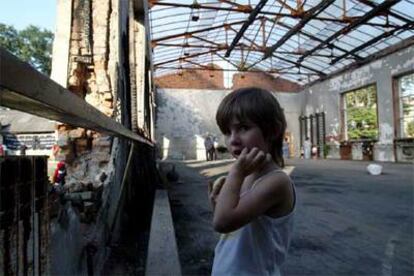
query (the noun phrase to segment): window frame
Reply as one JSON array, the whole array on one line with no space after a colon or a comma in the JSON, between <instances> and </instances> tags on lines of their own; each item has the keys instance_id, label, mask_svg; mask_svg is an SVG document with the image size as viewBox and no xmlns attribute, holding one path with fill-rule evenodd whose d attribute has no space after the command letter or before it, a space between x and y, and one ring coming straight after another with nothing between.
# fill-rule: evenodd
<instances>
[{"instance_id":1,"label":"window frame","mask_svg":"<svg viewBox=\"0 0 414 276\"><path fill-rule=\"evenodd\" d=\"M400 102L401 104L400 98L401 100L400 93L399 80L404 77L410 75L414 74L414 70L410 70L405 72L397 74L392 76L393 101L394 117L394 139L400 141L409 140L413 140L414 138L414 137L402 137L403 132L401 128L401 120L404 116L401 117Z\"/></svg>"},{"instance_id":2,"label":"window frame","mask_svg":"<svg viewBox=\"0 0 414 276\"><path fill-rule=\"evenodd\" d=\"M341 121L340 119L341 125L341 135L342 141L355 142L374 141L378 141L380 135L379 130L378 106L378 97L377 84L376 82L372 82L362 86L345 91L341 93L340 94L340 105ZM348 94L371 86L373 86L375 91L376 101L376 113L377 133L377 137L373 138L349 139L348 132L346 117L345 115L347 110L345 101L346 99L346 94Z\"/></svg>"}]
</instances>

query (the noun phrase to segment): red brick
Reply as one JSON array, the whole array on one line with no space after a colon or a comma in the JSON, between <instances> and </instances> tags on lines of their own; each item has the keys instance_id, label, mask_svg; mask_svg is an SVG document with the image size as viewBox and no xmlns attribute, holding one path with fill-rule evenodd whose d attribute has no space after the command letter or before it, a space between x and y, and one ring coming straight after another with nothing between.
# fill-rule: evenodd
<instances>
[{"instance_id":1,"label":"red brick","mask_svg":"<svg viewBox=\"0 0 414 276\"><path fill-rule=\"evenodd\" d=\"M177 72L155 78L155 83L158 87L163 88L190 89L225 89L223 82L223 71L194 70L188 69L182 71L180 74ZM283 92L299 92L303 89L301 85L282 78L276 78L273 76L264 72L245 72L241 73L237 73L233 75L233 85L232 89L236 89L240 88L253 86L258 87L272 91ZM218 70L221 67L215 66Z\"/></svg>"}]
</instances>

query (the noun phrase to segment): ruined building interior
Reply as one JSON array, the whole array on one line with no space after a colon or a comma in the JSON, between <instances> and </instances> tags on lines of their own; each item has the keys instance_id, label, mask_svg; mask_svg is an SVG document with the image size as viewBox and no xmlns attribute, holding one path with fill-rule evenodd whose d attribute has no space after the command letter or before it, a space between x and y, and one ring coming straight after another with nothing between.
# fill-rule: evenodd
<instances>
[{"instance_id":1,"label":"ruined building interior","mask_svg":"<svg viewBox=\"0 0 414 276\"><path fill-rule=\"evenodd\" d=\"M226 151L224 138L215 122L215 113L221 100L234 89L255 86L270 90L283 107L288 124L286 138L289 143L289 158L299 169L304 141L308 136L315 150L311 162L319 162L348 160L365 167L370 161L401 169L408 185L414 157L414 1L329 0L323 1L293 0L58 0L57 5L57 18L53 50L51 77L43 75L0 47L0 106L33 114L56 122L56 150L52 155L0 156L0 238L0 275L35 274L69 275L130 273L136 275L210 274L212 250L206 253L201 270L190 270L182 254L178 255L169 203L174 201L165 192L171 185L164 173L175 167L183 169L184 164L205 164L204 139L208 133L217 139L219 150L217 165L232 159ZM63 190L54 195L50 193L49 175L51 160L63 161L68 169ZM134 271L117 269L118 258L127 255L120 247L130 235L134 236ZM406 212L413 198L412 193L404 204ZM309 270L306 275L323 275ZM405 241L413 241L412 232ZM302 275L300 271L292 269L295 275ZM409 264L406 272L414 272Z\"/></svg>"}]
</instances>

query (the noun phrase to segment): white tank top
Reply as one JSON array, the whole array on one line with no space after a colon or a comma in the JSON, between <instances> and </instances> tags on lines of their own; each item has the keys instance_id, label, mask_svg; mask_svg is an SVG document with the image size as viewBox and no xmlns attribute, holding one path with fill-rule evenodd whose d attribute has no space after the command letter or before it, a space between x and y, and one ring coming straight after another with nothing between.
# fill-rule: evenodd
<instances>
[{"instance_id":1,"label":"white tank top","mask_svg":"<svg viewBox=\"0 0 414 276\"><path fill-rule=\"evenodd\" d=\"M296 201L296 195L294 186L291 180L294 196L294 206L292 211L283 217L273 218L266 215L262 215L246 225L235 231L227 234L222 234L215 250L212 272L212 276L229 276L258 275L262 276L271 275L280 275L280 267L284 261L287 255L293 229L293 219L295 211ZM277 172L284 173L280 168ZM257 183L259 179L254 182Z\"/></svg>"}]
</instances>

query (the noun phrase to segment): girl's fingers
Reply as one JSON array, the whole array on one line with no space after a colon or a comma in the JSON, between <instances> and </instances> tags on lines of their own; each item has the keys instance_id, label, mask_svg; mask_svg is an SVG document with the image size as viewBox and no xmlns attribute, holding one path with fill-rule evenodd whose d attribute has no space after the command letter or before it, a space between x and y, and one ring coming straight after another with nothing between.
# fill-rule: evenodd
<instances>
[{"instance_id":1,"label":"girl's fingers","mask_svg":"<svg viewBox=\"0 0 414 276\"><path fill-rule=\"evenodd\" d=\"M266 154L262 151L258 151L258 152L254 158L252 163L255 165L259 165L263 163L266 159Z\"/></svg>"},{"instance_id":2,"label":"girl's fingers","mask_svg":"<svg viewBox=\"0 0 414 276\"><path fill-rule=\"evenodd\" d=\"M248 154L248 150L245 146L245 148L243 148L239 156L240 158L240 156L244 156Z\"/></svg>"},{"instance_id":3,"label":"girl's fingers","mask_svg":"<svg viewBox=\"0 0 414 276\"><path fill-rule=\"evenodd\" d=\"M222 187L225 182L226 179L225 176L221 176L223 177L218 178L215 182L212 187L212 193L214 196L219 194L220 191Z\"/></svg>"},{"instance_id":4,"label":"girl's fingers","mask_svg":"<svg viewBox=\"0 0 414 276\"><path fill-rule=\"evenodd\" d=\"M251 149L247 155L247 157L246 158L250 160L254 160L255 156L258 154L259 150L259 149L255 147Z\"/></svg>"}]
</instances>

